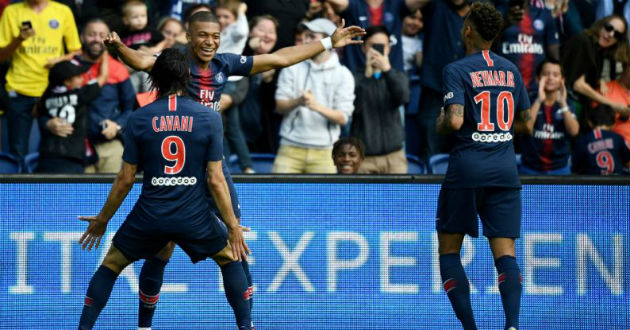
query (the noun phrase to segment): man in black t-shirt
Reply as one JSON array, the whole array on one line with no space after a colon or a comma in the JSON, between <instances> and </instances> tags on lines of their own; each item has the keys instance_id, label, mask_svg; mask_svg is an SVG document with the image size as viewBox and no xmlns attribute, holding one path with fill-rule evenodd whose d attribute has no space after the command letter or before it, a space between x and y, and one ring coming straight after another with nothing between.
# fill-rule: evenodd
<instances>
[{"instance_id":1,"label":"man in black t-shirt","mask_svg":"<svg viewBox=\"0 0 630 330\"><path fill-rule=\"evenodd\" d=\"M39 151L40 155L36 173L84 173L85 140L87 135L88 119L87 104L100 95L100 88L106 81L108 73L108 61L102 61L100 73L98 78L83 85L82 73L87 70L90 66L81 66L76 60L59 62L52 67L49 74L49 85L37 105L37 110L42 138Z\"/></svg>"}]
</instances>

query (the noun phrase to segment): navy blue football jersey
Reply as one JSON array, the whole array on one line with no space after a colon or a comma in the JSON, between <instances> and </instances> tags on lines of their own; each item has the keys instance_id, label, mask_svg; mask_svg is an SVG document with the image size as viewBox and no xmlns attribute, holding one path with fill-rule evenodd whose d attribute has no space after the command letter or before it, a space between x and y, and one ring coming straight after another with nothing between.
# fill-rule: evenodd
<instances>
[{"instance_id":1,"label":"navy blue football jersey","mask_svg":"<svg viewBox=\"0 0 630 330\"><path fill-rule=\"evenodd\" d=\"M572 159L572 168L573 172L581 174L600 175L623 174L623 170L630 160L630 152L629 147L624 140L621 135L608 130L595 129L590 132L584 134L579 137L576 143Z\"/></svg>"},{"instance_id":2,"label":"navy blue football jersey","mask_svg":"<svg viewBox=\"0 0 630 330\"><path fill-rule=\"evenodd\" d=\"M534 126L532 136L523 136L520 141L522 160L523 165L537 171L547 171L556 170L567 166L570 154L569 145L570 136L567 134L563 114L557 112L561 106L557 102L551 106L541 105Z\"/></svg>"},{"instance_id":3,"label":"navy blue football jersey","mask_svg":"<svg viewBox=\"0 0 630 330\"><path fill-rule=\"evenodd\" d=\"M144 175L142 191L133 211L144 217L161 221L204 218L210 211L205 195L206 188L206 170L208 161L218 161L222 159L222 147L223 129L220 115L185 97L172 96L162 98L136 111L130 116L125 133L125 144L123 159L127 163L141 165L144 169Z\"/></svg>"},{"instance_id":4,"label":"navy blue football jersey","mask_svg":"<svg viewBox=\"0 0 630 330\"><path fill-rule=\"evenodd\" d=\"M444 107L454 104L464 105L464 121L461 129L452 133L454 142L450 155L447 173L443 185L450 188L507 187L520 187L513 144L513 122L520 111L528 111L530 104L525 86L517 68L513 63L489 51L485 50L461 59L446 66L443 72Z\"/></svg>"},{"instance_id":5,"label":"navy blue football jersey","mask_svg":"<svg viewBox=\"0 0 630 330\"><path fill-rule=\"evenodd\" d=\"M187 86L187 92L193 99L201 104L206 106L215 111L219 111L220 100L223 89L228 77L232 75L237 76L248 76L251 70L253 63L253 56L245 56L227 53L216 54L211 61L207 71L198 67L193 57L190 58L191 79L189 79Z\"/></svg>"}]
</instances>

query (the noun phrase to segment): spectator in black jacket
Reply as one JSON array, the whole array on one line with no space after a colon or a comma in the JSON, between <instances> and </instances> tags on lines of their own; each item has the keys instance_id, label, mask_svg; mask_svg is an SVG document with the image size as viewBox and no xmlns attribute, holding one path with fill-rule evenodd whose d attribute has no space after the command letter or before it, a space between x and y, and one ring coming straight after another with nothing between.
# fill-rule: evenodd
<instances>
[{"instance_id":1,"label":"spectator in black jacket","mask_svg":"<svg viewBox=\"0 0 630 330\"><path fill-rule=\"evenodd\" d=\"M390 50L389 34L383 26L374 26L367 29L364 39L363 50L366 56L366 67L362 70L355 72L355 109L352 120L351 135L365 142L365 153L366 157L360 168L358 173L399 174L407 174L407 159L403 148L404 134L404 129L398 108L409 100L408 78L406 74L391 67L388 57Z\"/></svg>"}]
</instances>

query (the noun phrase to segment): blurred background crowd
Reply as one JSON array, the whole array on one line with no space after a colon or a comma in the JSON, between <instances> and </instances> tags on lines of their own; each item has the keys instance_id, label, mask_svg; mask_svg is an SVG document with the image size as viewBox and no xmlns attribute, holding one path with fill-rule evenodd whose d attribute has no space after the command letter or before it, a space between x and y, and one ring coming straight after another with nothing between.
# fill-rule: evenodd
<instances>
[{"instance_id":1,"label":"blurred background crowd","mask_svg":"<svg viewBox=\"0 0 630 330\"><path fill-rule=\"evenodd\" d=\"M314 42L331 35L341 21L366 28L365 43L327 52L283 70L273 70L248 77L229 77L220 104L225 130L224 155L235 173L371 173L376 174L443 173L449 150L449 137L436 134L435 121L442 105L442 68L465 56L460 31L471 4L464 0L114 0L14 1L0 0L0 131L0 173L116 173L120 167L124 148L122 137L129 114L153 99L148 73L133 70L106 51L102 40L114 30L128 47L151 54L186 42L187 19L198 10L214 11L222 28L219 52L253 55L269 53L284 47ZM504 27L492 51L515 62L529 91L536 122L533 134L513 138L521 175L627 174L630 163L630 31L630 0L495 0L494 5L504 13Z\"/></svg>"}]
</instances>

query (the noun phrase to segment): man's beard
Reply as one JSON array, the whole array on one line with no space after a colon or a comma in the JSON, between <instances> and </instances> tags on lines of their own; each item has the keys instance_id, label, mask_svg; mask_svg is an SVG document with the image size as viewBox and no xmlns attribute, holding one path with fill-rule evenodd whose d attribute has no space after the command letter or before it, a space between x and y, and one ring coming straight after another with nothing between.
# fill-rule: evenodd
<instances>
[{"instance_id":1,"label":"man's beard","mask_svg":"<svg viewBox=\"0 0 630 330\"><path fill-rule=\"evenodd\" d=\"M103 54L105 50L105 46L101 43L96 41L87 44L83 44L83 49L84 53L88 55L92 60L96 60L97 59ZM98 51L93 51L97 48L92 46L99 43L100 47L99 46Z\"/></svg>"}]
</instances>

